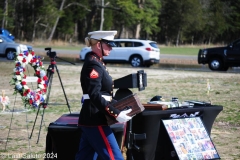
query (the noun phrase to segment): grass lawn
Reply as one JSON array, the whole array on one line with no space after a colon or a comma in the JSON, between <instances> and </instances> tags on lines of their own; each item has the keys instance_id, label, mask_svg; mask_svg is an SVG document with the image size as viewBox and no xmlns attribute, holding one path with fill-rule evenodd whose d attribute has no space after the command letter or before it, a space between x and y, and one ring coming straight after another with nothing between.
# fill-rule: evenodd
<instances>
[{"instance_id":1,"label":"grass lawn","mask_svg":"<svg viewBox=\"0 0 240 160\"><path fill-rule=\"evenodd\" d=\"M178 97L180 101L189 100L211 101L211 104L222 105L224 109L217 117L212 128L211 137L220 155L222 160L237 160L240 156L240 113L239 111L240 101L239 97L240 93L240 74L236 73L209 72L187 71L182 70L182 71L166 69L136 68L128 67L123 67L108 65L108 71L115 80L132 73L136 73L138 70L143 69L147 75L147 86L145 90L140 92L136 89L131 89L134 93L138 93L142 103L147 103L154 95L161 95L167 102L173 97ZM17 113L13 114L0 112L0 155L15 154L24 154L28 153L39 154L39 155L44 153L45 149L47 130L49 123L53 122L63 114L69 113L67 106L63 105L65 101L64 97L57 74L54 74L53 83L50 96L50 103L55 104L56 103L60 105L50 105L46 108L44 118L44 124L41 133L38 145L36 142L38 136L39 126L43 111L41 109L37 119L36 128L33 133L33 137L29 142L27 137L31 131L36 114L36 110L30 108L30 111L26 113ZM58 67L62 80L71 108L72 113L80 111L81 107L80 100L82 92L79 80L79 74L81 70L82 64L73 65L67 64L59 64ZM10 86L9 83L14 66L14 62L0 62L0 75L1 79L0 86L0 91L4 89L6 91L6 95L10 97L11 103L9 107L11 110L13 107L20 109L24 108L20 95L13 95L13 86ZM210 94L207 96L207 80L208 78L211 86ZM5 146L9 131L11 120L12 122L11 131L9 135L8 144L5 151ZM36 88L35 84L29 84L28 86L32 88ZM44 62L45 69L49 63ZM29 67L30 71L33 68ZM29 143L31 146L29 150Z\"/></svg>"}]
</instances>

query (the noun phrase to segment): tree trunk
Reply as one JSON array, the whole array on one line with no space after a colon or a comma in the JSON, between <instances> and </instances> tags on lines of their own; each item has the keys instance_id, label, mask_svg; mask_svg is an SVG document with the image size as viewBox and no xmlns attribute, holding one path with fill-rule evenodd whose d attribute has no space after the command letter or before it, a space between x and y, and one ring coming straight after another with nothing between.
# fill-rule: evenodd
<instances>
[{"instance_id":1,"label":"tree trunk","mask_svg":"<svg viewBox=\"0 0 240 160\"><path fill-rule=\"evenodd\" d=\"M137 24L135 36L136 39L140 38L141 24L139 24L141 23Z\"/></svg>"},{"instance_id":2,"label":"tree trunk","mask_svg":"<svg viewBox=\"0 0 240 160\"><path fill-rule=\"evenodd\" d=\"M100 32L103 28L104 18L104 7L102 7L101 10L101 19L100 28ZM100 0L102 1L102 6L104 6L104 0Z\"/></svg>"},{"instance_id":3,"label":"tree trunk","mask_svg":"<svg viewBox=\"0 0 240 160\"><path fill-rule=\"evenodd\" d=\"M36 27L38 23L41 19L40 17L37 21L35 21L33 28L32 41L33 43L35 39L36 30Z\"/></svg>"},{"instance_id":4,"label":"tree trunk","mask_svg":"<svg viewBox=\"0 0 240 160\"><path fill-rule=\"evenodd\" d=\"M52 38L54 34L59 20L60 16L58 14L58 16L53 27L50 35L48 39L49 42L52 41ZM65 0L62 0L62 1L59 11L62 11L63 9L63 5L64 7Z\"/></svg>"},{"instance_id":5,"label":"tree trunk","mask_svg":"<svg viewBox=\"0 0 240 160\"><path fill-rule=\"evenodd\" d=\"M95 22L95 18L97 10L97 8L95 4L91 9L91 11L89 15L87 17L87 27L86 31L85 36L88 35L88 32L92 31L94 20Z\"/></svg>"},{"instance_id":6,"label":"tree trunk","mask_svg":"<svg viewBox=\"0 0 240 160\"><path fill-rule=\"evenodd\" d=\"M5 0L4 5L3 17L2 22L2 28L6 27L5 26L6 23L7 25L7 21L5 21L5 20L8 14L8 0Z\"/></svg>"},{"instance_id":7,"label":"tree trunk","mask_svg":"<svg viewBox=\"0 0 240 160\"><path fill-rule=\"evenodd\" d=\"M180 28L178 31L176 42L176 47L178 47L179 43L180 32Z\"/></svg>"}]
</instances>

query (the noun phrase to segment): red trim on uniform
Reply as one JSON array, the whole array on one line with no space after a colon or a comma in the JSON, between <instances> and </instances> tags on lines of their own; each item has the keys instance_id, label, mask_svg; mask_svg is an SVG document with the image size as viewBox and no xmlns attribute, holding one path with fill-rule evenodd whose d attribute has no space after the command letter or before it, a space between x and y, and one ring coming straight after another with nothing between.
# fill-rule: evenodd
<instances>
[{"instance_id":1,"label":"red trim on uniform","mask_svg":"<svg viewBox=\"0 0 240 160\"><path fill-rule=\"evenodd\" d=\"M103 139L107 148L108 152L110 156L111 160L115 160L114 157L113 152L107 138L106 137L106 136L101 126L98 126L98 128Z\"/></svg>"},{"instance_id":2,"label":"red trim on uniform","mask_svg":"<svg viewBox=\"0 0 240 160\"><path fill-rule=\"evenodd\" d=\"M116 113L112 113L110 111L109 105L105 107L105 110L109 113L109 115L115 118L119 115L117 114L117 116L115 116ZM108 109L107 108L108 108ZM109 110L108 110L109 109Z\"/></svg>"}]
</instances>

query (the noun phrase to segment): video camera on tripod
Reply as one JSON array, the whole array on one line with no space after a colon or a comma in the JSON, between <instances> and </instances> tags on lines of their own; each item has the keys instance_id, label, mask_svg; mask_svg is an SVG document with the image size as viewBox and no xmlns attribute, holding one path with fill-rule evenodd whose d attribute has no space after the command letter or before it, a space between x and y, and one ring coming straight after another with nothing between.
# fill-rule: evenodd
<instances>
[{"instance_id":1,"label":"video camera on tripod","mask_svg":"<svg viewBox=\"0 0 240 160\"><path fill-rule=\"evenodd\" d=\"M47 56L49 56L51 58L55 58L57 54L54 50L52 53L51 49L53 49L49 47L44 49L46 50L44 51L48 51L46 52Z\"/></svg>"}]
</instances>

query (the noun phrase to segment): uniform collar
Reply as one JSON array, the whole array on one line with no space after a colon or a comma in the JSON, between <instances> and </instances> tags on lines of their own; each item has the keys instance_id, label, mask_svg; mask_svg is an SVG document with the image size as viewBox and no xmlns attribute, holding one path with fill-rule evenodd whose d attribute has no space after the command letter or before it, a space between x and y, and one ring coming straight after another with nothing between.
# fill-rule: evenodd
<instances>
[{"instance_id":1,"label":"uniform collar","mask_svg":"<svg viewBox=\"0 0 240 160\"><path fill-rule=\"evenodd\" d=\"M98 60L102 61L103 59L103 58L99 56L99 55L94 52L92 52L92 55L96 57Z\"/></svg>"}]
</instances>

